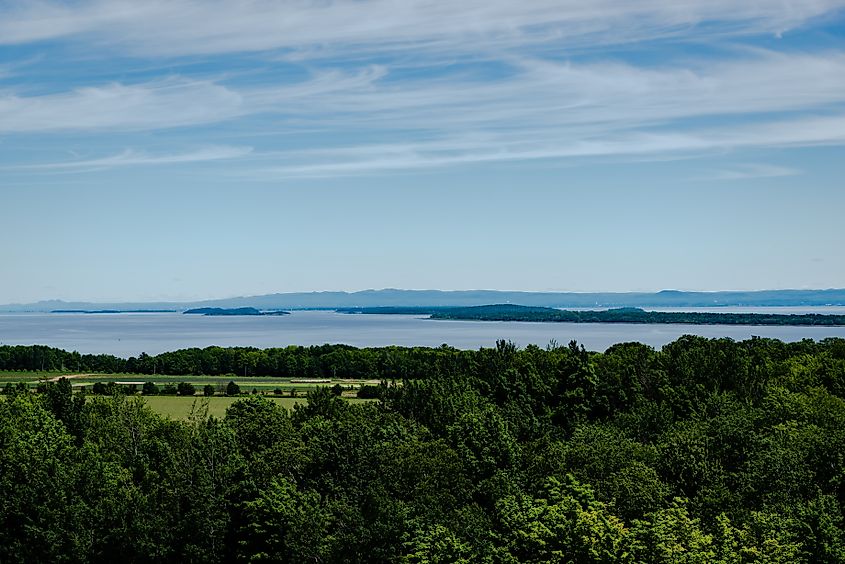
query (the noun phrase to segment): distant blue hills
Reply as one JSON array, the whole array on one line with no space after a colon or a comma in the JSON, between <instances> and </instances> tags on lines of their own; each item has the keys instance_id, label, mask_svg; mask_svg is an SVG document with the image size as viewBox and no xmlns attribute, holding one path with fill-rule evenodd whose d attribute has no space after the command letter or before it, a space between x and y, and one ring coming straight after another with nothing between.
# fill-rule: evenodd
<instances>
[{"instance_id":1,"label":"distant blue hills","mask_svg":"<svg viewBox=\"0 0 845 564\"><path fill-rule=\"evenodd\" d=\"M455 307L510 303L519 305L561 308L582 307L643 307L812 306L845 305L845 289L690 292L673 290L665 290L654 293L635 292L625 293L528 292L485 290L469 290L455 291L383 289L354 292L311 292L283 293L188 302L70 302L59 300L50 300L27 304L0 305L0 311L13 312L49 312L57 310L116 311L164 310L183 311L188 309L208 307L225 308L254 308L260 310L323 309L374 307Z\"/></svg>"}]
</instances>

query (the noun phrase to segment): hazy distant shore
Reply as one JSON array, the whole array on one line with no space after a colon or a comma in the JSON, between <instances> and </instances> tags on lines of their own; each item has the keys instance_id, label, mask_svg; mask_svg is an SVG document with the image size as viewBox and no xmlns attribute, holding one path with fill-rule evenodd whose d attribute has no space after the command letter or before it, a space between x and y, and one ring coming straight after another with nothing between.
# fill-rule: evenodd
<instances>
[{"instance_id":1,"label":"hazy distant shore","mask_svg":"<svg viewBox=\"0 0 845 564\"><path fill-rule=\"evenodd\" d=\"M645 311L639 308L621 308L602 310L585 310L579 311L505 304L461 308L395 308L387 307L338 310L342 313L416 315L428 315L430 319L439 320L527 322L568 323L606 323L651 324L713 325L778 326L845 326L845 315L837 315L813 313L805 314L737 313Z\"/></svg>"},{"instance_id":2,"label":"hazy distant shore","mask_svg":"<svg viewBox=\"0 0 845 564\"><path fill-rule=\"evenodd\" d=\"M651 293L641 292L618 293L534 292L486 290L462 290L456 291L383 289L354 292L315 292L281 293L214 300L175 302L69 302L58 300L41 301L33 303L0 305L0 311L13 312L29 311L33 312L70 311L101 312L112 310L131 312L159 310L181 311L198 308L254 308L258 310L323 309L383 307L466 307L496 304L518 304L526 306L554 308L598 308L644 307L655 308L704 307L804 307L845 306L845 289L692 292L669 290Z\"/></svg>"}]
</instances>

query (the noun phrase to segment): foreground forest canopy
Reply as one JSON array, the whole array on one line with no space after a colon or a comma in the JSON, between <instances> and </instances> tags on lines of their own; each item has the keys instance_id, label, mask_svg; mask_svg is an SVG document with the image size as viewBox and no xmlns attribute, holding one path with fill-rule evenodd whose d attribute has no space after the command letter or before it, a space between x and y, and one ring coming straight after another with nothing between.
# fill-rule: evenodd
<instances>
[{"instance_id":1,"label":"foreground forest canopy","mask_svg":"<svg viewBox=\"0 0 845 564\"><path fill-rule=\"evenodd\" d=\"M576 345L518 348L506 341L482 350L323 347L275 349L194 349L135 359L79 355L42 347L0 347L3 370L84 365L84 370L139 370L156 361L159 370L238 371L240 362L254 362L252 374L300 370L383 377L374 403L351 405L324 388L310 393L307 404L288 412L260 395L240 400L220 419L205 417L201 405L187 422L166 420L150 411L139 396L87 397L72 393L68 379L43 385L39 394L17 386L0 403L0 562L170 562L275 561L300 562L712 562L845 562L845 339L787 343L757 338L742 342L686 336L658 350L636 343L617 344L603 353L591 353Z\"/></svg>"}]
</instances>

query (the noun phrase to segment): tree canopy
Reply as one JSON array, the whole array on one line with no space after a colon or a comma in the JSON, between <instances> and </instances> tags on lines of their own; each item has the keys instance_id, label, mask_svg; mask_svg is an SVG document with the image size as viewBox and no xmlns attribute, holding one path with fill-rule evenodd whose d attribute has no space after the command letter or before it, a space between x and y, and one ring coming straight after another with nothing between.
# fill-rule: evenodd
<instances>
[{"instance_id":1,"label":"tree canopy","mask_svg":"<svg viewBox=\"0 0 845 564\"><path fill-rule=\"evenodd\" d=\"M845 562L845 340L790 343L757 338L746 341L684 337L659 350L635 343L618 344L603 353L591 353L576 345L520 348L505 342L483 350L326 348L318 355L296 350L312 359L334 354L332 366L354 372L364 357L414 377L384 381L371 393L378 401L353 405L326 387L309 392L306 404L289 411L259 395L237 400L220 420L197 409L188 421L167 420L147 409L141 396L118 394L85 398L73 393L67 379L43 384L37 393L10 385L0 407L0 562L226 561L355 562L605 562L650 563ZM266 351L234 348L232 354Z\"/></svg>"}]
</instances>

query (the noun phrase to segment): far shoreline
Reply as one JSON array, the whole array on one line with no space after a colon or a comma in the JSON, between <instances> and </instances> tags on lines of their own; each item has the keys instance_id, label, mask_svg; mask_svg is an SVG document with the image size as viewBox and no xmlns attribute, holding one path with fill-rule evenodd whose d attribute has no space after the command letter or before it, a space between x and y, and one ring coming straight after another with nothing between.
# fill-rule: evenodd
<instances>
[{"instance_id":1,"label":"far shoreline","mask_svg":"<svg viewBox=\"0 0 845 564\"><path fill-rule=\"evenodd\" d=\"M574 324L591 323L614 324L657 325L751 326L845 327L845 315L813 313L730 313L691 311L659 311L630 307L606 309L561 309L505 304L459 308L407 308L397 307L353 308L337 309L338 313L353 314L412 315L429 316L425 319L444 321L530 322L537 323L570 323Z\"/></svg>"}]
</instances>

